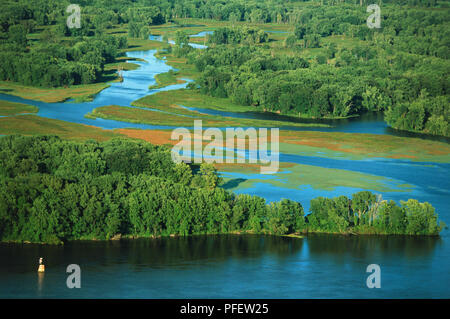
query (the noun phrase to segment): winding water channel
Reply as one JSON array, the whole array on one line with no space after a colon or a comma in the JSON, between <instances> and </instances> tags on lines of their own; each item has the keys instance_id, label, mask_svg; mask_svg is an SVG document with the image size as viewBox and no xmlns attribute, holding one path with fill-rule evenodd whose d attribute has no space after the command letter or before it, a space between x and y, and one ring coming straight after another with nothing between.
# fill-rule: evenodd
<instances>
[{"instance_id":1,"label":"winding water channel","mask_svg":"<svg viewBox=\"0 0 450 319\"><path fill-rule=\"evenodd\" d=\"M444 229L441 238L381 237L309 236L303 239L262 236L197 236L190 238L170 238L158 240L125 241L110 243L76 242L60 247L28 245L0 245L0 297L68 297L183 298L187 297L286 298L370 298L374 297L405 298L450 297L450 277L448 273L450 262L450 234ZM450 225L450 164L413 162L405 160L379 158L367 160L354 160L295 154L280 154L280 161L321 167L347 170L384 177L392 191L380 192L384 199L403 200L411 198L430 202L436 209L441 219ZM39 108L38 116L100 127L105 129L128 128L153 129L170 129L174 127L139 124L103 119L90 119L83 117L97 107L111 104L130 107L132 101L157 92L184 88L187 83L168 86L160 89L148 90L149 85L155 84L155 75L169 71L172 67L155 57L156 50L127 52L127 57L146 60L132 62L140 65L139 69L123 72L124 81L115 83L98 94L92 102L45 103L0 93L0 99L34 105ZM288 198L299 201L308 209L310 199L319 196L349 195L362 189L339 187L329 190L316 189L306 184L296 189L279 187L259 181L250 187L234 191L259 195L270 201ZM329 128L299 128L307 130L385 134L394 134L378 115L336 122ZM68 290L65 285L65 267L71 263L79 263L83 270L83 289ZM366 287L366 266L373 263L380 264L382 271L382 288L373 290ZM256 113L237 113L198 109L206 113L233 117L266 118L271 115ZM49 270L44 277L37 278L34 265L40 255L46 256ZM260 174L227 173L223 175L240 179L264 179Z\"/></svg>"}]
</instances>

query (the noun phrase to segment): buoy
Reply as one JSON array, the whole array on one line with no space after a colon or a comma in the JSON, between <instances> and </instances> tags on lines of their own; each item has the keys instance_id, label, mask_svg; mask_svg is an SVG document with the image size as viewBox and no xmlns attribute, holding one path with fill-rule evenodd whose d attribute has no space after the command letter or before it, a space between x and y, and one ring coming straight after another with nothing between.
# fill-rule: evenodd
<instances>
[{"instance_id":1,"label":"buoy","mask_svg":"<svg viewBox=\"0 0 450 319\"><path fill-rule=\"evenodd\" d=\"M43 264L43 260L42 256L39 260L39 263L38 272L45 272L45 265Z\"/></svg>"}]
</instances>

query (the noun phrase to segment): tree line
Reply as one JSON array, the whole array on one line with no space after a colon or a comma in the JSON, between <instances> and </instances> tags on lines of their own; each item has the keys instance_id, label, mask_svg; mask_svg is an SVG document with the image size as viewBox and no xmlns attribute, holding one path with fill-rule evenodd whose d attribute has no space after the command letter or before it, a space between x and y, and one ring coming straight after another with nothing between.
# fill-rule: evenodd
<instances>
[{"instance_id":1,"label":"tree line","mask_svg":"<svg viewBox=\"0 0 450 319\"><path fill-rule=\"evenodd\" d=\"M409 200L398 205L392 201L384 201L367 191L357 193L350 199L344 196L330 199L321 197L311 200L311 213L305 216L301 203L286 199L268 204L263 198L244 194L236 195L220 187L220 178L212 165L192 166L184 163L176 164L171 160L170 150L163 146L155 146L145 142L118 138L104 142L88 141L84 142L66 141L54 136L25 137L21 136L4 136L0 141L0 240L57 243L68 240L85 239L109 239L119 234L127 236L157 236L201 234L217 234L243 232L273 234L279 235L312 232L385 234L438 235L444 225L438 225L436 212L430 204Z\"/></svg>"},{"instance_id":2,"label":"tree line","mask_svg":"<svg viewBox=\"0 0 450 319\"><path fill-rule=\"evenodd\" d=\"M105 64L113 62L118 54L118 50L127 47L127 37L101 36L96 37L88 38L81 40L75 40L63 45L57 41L50 43L41 44L28 48L9 38L1 47L0 58L3 62L0 66L0 80L12 81L31 86L54 87L67 86L81 84L88 84L101 81ZM16 32L17 28L10 27L12 33Z\"/></svg>"},{"instance_id":3,"label":"tree line","mask_svg":"<svg viewBox=\"0 0 450 319\"><path fill-rule=\"evenodd\" d=\"M127 47L127 37L106 35L101 24L95 26L90 24L89 17L100 15L89 14L89 8L83 16L82 29L68 29L65 19L69 16L65 11L67 2L62 1L35 1L31 2L19 1L19 3L8 2L3 6L0 16L0 58L3 62L0 66L0 80L12 81L31 86L56 87L93 83L101 80L105 64L114 62L119 50ZM39 40L30 40L27 36L39 29Z\"/></svg>"}]
</instances>

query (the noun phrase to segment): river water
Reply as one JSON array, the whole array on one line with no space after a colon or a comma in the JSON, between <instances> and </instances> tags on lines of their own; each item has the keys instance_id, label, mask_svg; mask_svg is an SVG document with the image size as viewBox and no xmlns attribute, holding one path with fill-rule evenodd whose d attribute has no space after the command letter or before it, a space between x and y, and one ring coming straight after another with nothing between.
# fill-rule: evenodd
<instances>
[{"instance_id":1,"label":"river water","mask_svg":"<svg viewBox=\"0 0 450 319\"><path fill-rule=\"evenodd\" d=\"M63 247L53 246L25 245L20 247L13 245L0 245L0 298L20 297L43 298L268 298L432 298L448 297L449 269L444 267L440 258L444 252L443 240L435 238L369 237L322 236L316 235L303 239L267 236L225 236L195 236L187 238L143 239L114 242L77 242L68 244ZM381 289L369 289L366 285L366 266L373 263L381 265ZM66 285L66 267L70 264L78 264L81 268L81 289L68 289ZM46 274L39 275L29 266L41 256L45 256Z\"/></svg>"},{"instance_id":2,"label":"river water","mask_svg":"<svg viewBox=\"0 0 450 319\"><path fill-rule=\"evenodd\" d=\"M189 238L146 239L116 242L82 242L70 243L62 247L31 245L0 245L0 297L33 298L47 297L154 298L339 298L429 298L450 297L448 268L450 264L449 230L444 230L441 238L381 237L309 236L305 239L264 236L196 236ZM450 184L449 180L450 164L421 163L392 159L351 160L311 156L281 154L280 161L349 170L384 177L393 185L409 184L398 191L381 192L383 198L397 200L414 198L432 203L443 221L450 225ZM161 91L183 88L186 83L153 90L147 88L155 82L154 75L172 70L164 61L156 58L154 50L128 52L127 57L144 59L146 62L132 61L141 67L136 70L123 72L124 82L115 84L99 93L92 102L78 103L47 103L1 94L0 99L39 106L38 116L95 126L107 129L124 128L163 129L172 127L137 124L101 119L88 119L83 116L98 106L115 104L130 107L131 102L144 96ZM362 189L338 187L332 190L315 189L307 185L295 190L275 186L262 182L248 188L235 191L259 195L270 201L288 198L302 202L307 212L310 199L319 196L349 195ZM358 120L334 121L331 128L304 128L309 130L388 134L398 134L388 128L378 115L370 115ZM68 289L65 284L65 267L71 263L80 264L82 271L82 289ZM382 289L370 289L366 287L366 267L370 264L379 264L382 272ZM37 276L36 262L41 255L46 259L46 275ZM224 111L225 116L267 117L267 114L233 114ZM235 179L263 178L258 174L254 175L236 174ZM217 111L205 110L212 114Z\"/></svg>"}]
</instances>

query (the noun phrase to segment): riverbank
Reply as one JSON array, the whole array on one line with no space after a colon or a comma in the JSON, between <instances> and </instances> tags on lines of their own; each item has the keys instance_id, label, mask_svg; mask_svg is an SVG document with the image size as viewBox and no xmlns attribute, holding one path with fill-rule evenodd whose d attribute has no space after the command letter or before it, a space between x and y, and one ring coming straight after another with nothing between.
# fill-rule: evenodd
<instances>
[{"instance_id":1,"label":"riverbank","mask_svg":"<svg viewBox=\"0 0 450 319\"><path fill-rule=\"evenodd\" d=\"M91 237L83 237L83 238L60 241L56 240L52 242L36 242L25 240L0 240L0 244L8 245L9 244L32 245L39 245L62 246L69 243L86 242L113 242L125 240L129 241L146 239L151 240L155 240L167 238L194 238L204 236L253 236L257 237L262 236L270 236L282 238L304 239L310 236L323 235L327 235L335 237L349 236L372 237L380 236L386 238L392 237L399 238L440 238L440 234L424 235L401 234L393 233L386 233L368 230L364 231L358 231L351 229L344 232L306 231L300 233L284 234L277 234L265 232L256 233L252 231L234 231L222 233L201 233L185 235L172 234L168 235L126 235L118 234L111 238L107 239L102 239Z\"/></svg>"},{"instance_id":2,"label":"riverbank","mask_svg":"<svg viewBox=\"0 0 450 319\"><path fill-rule=\"evenodd\" d=\"M191 127L194 120L203 120L203 127L258 127L277 128L282 126L303 127L329 127L324 124L294 123L254 119L236 119L229 117L224 117L204 114L199 112L186 110L179 107L172 107L164 109L157 106L154 111L149 107L146 109L125 107L116 105L109 105L96 108L91 112L85 115L86 118L93 119L99 118L132 123L154 125L170 126ZM141 105L139 102L134 104Z\"/></svg>"},{"instance_id":3,"label":"riverbank","mask_svg":"<svg viewBox=\"0 0 450 319\"><path fill-rule=\"evenodd\" d=\"M70 140L84 140L93 139L99 141L103 141L115 137L124 136L118 133L108 130L104 130L100 128L92 126L45 118L35 115L29 114L17 116L0 118L0 134L7 135L21 134L22 135L56 135L62 138Z\"/></svg>"},{"instance_id":4,"label":"riverbank","mask_svg":"<svg viewBox=\"0 0 450 319\"><path fill-rule=\"evenodd\" d=\"M17 103L6 101L0 100L0 116L6 116L4 117L25 114L29 114L36 113L38 112L38 108L34 106L21 103Z\"/></svg>"}]
</instances>

